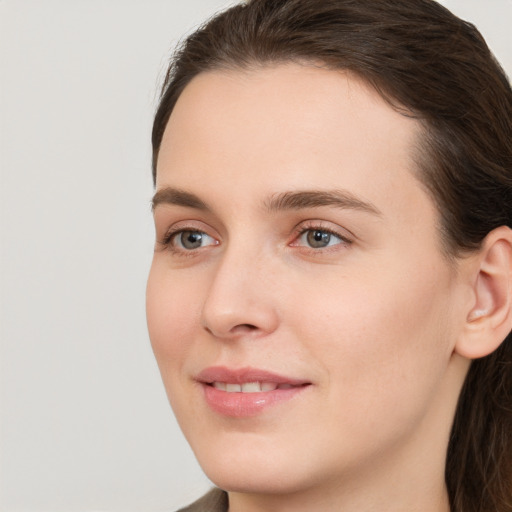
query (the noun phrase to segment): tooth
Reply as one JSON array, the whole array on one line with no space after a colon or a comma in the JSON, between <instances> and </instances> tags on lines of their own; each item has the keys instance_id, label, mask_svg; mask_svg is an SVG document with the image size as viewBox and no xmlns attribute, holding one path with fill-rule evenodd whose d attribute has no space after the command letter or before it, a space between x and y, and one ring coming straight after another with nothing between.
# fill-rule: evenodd
<instances>
[{"instance_id":1,"label":"tooth","mask_svg":"<svg viewBox=\"0 0 512 512\"><path fill-rule=\"evenodd\" d=\"M259 382L251 382L247 383L243 383L241 386L241 391L245 393L252 393L259 392L261 391L261 387Z\"/></svg>"},{"instance_id":2,"label":"tooth","mask_svg":"<svg viewBox=\"0 0 512 512\"><path fill-rule=\"evenodd\" d=\"M224 391L226 391L226 383L220 382L214 382L213 385L214 388Z\"/></svg>"},{"instance_id":3,"label":"tooth","mask_svg":"<svg viewBox=\"0 0 512 512\"><path fill-rule=\"evenodd\" d=\"M240 392L242 391L241 386L240 384L233 384L227 383L226 386L226 391L229 392Z\"/></svg>"},{"instance_id":4,"label":"tooth","mask_svg":"<svg viewBox=\"0 0 512 512\"><path fill-rule=\"evenodd\" d=\"M275 390L277 387L277 383L263 382L261 384L261 391L266 392Z\"/></svg>"}]
</instances>

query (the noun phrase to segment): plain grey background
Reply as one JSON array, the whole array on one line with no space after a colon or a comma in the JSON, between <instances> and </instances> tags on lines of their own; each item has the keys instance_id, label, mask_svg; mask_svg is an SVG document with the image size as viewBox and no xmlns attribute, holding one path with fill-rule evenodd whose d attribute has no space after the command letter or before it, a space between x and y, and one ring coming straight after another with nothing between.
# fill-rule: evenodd
<instances>
[{"instance_id":1,"label":"plain grey background","mask_svg":"<svg viewBox=\"0 0 512 512\"><path fill-rule=\"evenodd\" d=\"M171 414L146 333L144 305L145 281L152 254L153 232L149 202L153 191L150 176L150 129L159 85L168 57L177 40L212 13L234 2L217 0L0 0L0 227L1 231L0 376L0 511L9 512L171 511L196 498L211 485L200 471ZM448 0L441 2L478 26L506 69L512 75L512 0Z\"/></svg>"}]
</instances>

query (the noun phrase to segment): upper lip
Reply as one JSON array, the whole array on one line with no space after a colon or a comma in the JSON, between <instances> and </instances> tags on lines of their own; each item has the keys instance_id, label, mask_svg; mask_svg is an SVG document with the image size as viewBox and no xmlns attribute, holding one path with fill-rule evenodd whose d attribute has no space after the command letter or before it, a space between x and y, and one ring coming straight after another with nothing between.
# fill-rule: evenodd
<instances>
[{"instance_id":1,"label":"upper lip","mask_svg":"<svg viewBox=\"0 0 512 512\"><path fill-rule=\"evenodd\" d=\"M236 369L232 369L222 366L214 366L203 369L197 376L196 380L205 384L211 384L214 382L219 382L236 384L240 384L252 382L266 382L280 384L289 384L293 386L300 386L310 384L308 380L287 377L276 373L261 369L247 367Z\"/></svg>"}]
</instances>

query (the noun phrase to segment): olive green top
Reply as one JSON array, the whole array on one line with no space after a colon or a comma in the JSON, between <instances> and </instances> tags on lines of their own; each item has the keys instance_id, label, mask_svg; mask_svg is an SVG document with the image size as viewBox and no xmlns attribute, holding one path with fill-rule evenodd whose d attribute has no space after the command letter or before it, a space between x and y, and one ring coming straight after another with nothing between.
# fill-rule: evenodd
<instances>
[{"instance_id":1,"label":"olive green top","mask_svg":"<svg viewBox=\"0 0 512 512\"><path fill-rule=\"evenodd\" d=\"M215 488L210 491L197 501L190 505L176 512L228 512L228 496L225 492Z\"/></svg>"}]
</instances>

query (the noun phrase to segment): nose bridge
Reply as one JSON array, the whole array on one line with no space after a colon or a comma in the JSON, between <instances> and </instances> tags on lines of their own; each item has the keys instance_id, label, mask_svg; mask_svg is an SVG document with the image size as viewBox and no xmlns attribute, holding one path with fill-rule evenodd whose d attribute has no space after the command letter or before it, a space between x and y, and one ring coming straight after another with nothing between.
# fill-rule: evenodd
<instances>
[{"instance_id":1,"label":"nose bridge","mask_svg":"<svg viewBox=\"0 0 512 512\"><path fill-rule=\"evenodd\" d=\"M233 241L227 244L218 260L214 275L203 306L202 317L203 325L209 332L218 337L230 337L249 332L261 334L272 332L277 327L277 312L275 303L269 262L261 246L250 241L245 240L240 242Z\"/></svg>"}]
</instances>

